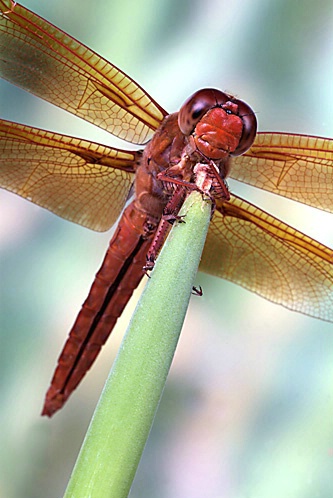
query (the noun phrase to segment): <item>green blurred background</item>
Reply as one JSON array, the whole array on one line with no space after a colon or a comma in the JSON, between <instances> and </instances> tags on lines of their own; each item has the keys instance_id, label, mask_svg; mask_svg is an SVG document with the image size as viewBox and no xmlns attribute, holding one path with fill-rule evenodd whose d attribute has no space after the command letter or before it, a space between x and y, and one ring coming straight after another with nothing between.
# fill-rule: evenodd
<instances>
[{"instance_id":1,"label":"green blurred background","mask_svg":"<svg viewBox=\"0 0 333 498\"><path fill-rule=\"evenodd\" d=\"M164 395L130 495L134 498L195 498L199 497L256 498L327 498L333 495L333 325L290 312L225 281L199 274L196 281L205 289L203 298L193 297ZM231 1L127 0L60 0L52 2L25 0L24 5L54 23L124 70L150 93L166 109L174 112L193 91L206 86L227 90L247 101L256 111L261 131L289 131L332 137L333 95L332 1L242 0ZM40 418L43 399L62 346L106 250L111 233L97 234L65 221L13 195L1 191L0 231L1 253L1 321L0 496L6 498L55 498L62 496L95 405L140 291L135 295L91 372L60 413L50 420ZM0 105L2 118L118 146L120 141L2 81L0 82ZM328 215L230 182L231 189L328 245L333 246L332 218Z\"/></svg>"}]
</instances>

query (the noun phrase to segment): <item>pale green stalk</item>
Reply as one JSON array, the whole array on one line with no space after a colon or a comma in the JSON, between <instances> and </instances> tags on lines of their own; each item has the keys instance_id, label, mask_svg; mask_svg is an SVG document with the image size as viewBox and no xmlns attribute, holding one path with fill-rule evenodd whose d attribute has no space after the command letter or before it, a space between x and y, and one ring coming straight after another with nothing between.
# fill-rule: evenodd
<instances>
[{"instance_id":1,"label":"pale green stalk","mask_svg":"<svg viewBox=\"0 0 333 498\"><path fill-rule=\"evenodd\" d=\"M154 269L137 306L104 389L87 433L65 494L65 498L125 498L128 494L158 406L182 327L205 240L210 218L211 206L198 192L193 192L185 202L180 214L185 215L185 223L175 223L157 261Z\"/></svg>"}]
</instances>

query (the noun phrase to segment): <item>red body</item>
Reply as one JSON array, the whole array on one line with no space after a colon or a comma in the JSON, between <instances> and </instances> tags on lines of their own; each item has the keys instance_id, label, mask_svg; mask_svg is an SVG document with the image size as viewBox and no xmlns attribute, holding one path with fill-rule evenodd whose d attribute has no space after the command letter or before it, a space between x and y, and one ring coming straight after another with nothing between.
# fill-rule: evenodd
<instances>
[{"instance_id":1,"label":"red body","mask_svg":"<svg viewBox=\"0 0 333 498\"><path fill-rule=\"evenodd\" d=\"M194 169L201 160L204 164L209 162L208 157L215 159L214 165L219 167L219 174L223 179L226 174L230 148L233 152L240 141L243 127L241 119L234 115L230 116L221 108L216 107L202 118L196 128L199 132L198 137L186 136L180 131L178 124L178 113L167 116L145 149L136 171L135 182L135 198L125 210L116 229L101 267L96 276L86 300L76 320L58 361L58 365L46 396L43 414L50 416L61 407L89 369L109 335L136 287L145 273L146 257L166 206L177 188L177 184L172 181L196 184ZM169 181L158 180L158 174L173 174ZM201 152L196 149L199 141ZM203 158L202 152L208 155ZM211 188L211 181L207 189Z\"/></svg>"}]
</instances>

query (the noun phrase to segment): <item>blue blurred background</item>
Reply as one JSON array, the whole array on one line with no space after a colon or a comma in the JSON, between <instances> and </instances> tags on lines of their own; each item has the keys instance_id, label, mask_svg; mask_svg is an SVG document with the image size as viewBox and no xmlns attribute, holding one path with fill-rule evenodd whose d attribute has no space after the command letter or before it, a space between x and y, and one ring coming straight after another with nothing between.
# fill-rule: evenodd
<instances>
[{"instance_id":1,"label":"blue blurred background","mask_svg":"<svg viewBox=\"0 0 333 498\"><path fill-rule=\"evenodd\" d=\"M199 274L196 281L205 289L203 298L193 297L179 345L160 407L130 495L134 498L256 497L327 498L333 496L333 325L290 312L225 281ZM260 131L288 131L332 137L333 95L332 78L333 43L332 28L333 14L331 1L241 0L230 1L128 0L60 0L53 2L26 0L24 5L51 21L127 72L170 112L175 111L190 94L204 86L221 88L239 96L256 110ZM1 322L0 495L9 498L54 498L62 496L95 405L140 292L135 295L91 372L60 413L50 420L40 418L40 410L59 353L106 250L111 233L97 234L65 221L13 195L1 191L0 232L1 254ZM117 146L120 141L4 82L0 81L0 117ZM329 246L333 245L332 216L230 182L231 189Z\"/></svg>"}]
</instances>

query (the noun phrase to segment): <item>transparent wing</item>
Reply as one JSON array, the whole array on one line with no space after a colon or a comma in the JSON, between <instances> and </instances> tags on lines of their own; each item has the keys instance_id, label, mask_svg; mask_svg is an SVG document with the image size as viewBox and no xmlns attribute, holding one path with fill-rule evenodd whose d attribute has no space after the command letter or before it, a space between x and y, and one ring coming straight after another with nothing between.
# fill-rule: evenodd
<instances>
[{"instance_id":1,"label":"transparent wing","mask_svg":"<svg viewBox=\"0 0 333 498\"><path fill-rule=\"evenodd\" d=\"M136 163L139 159L140 153L110 148L98 144L29 127L6 121L0 120L0 186L21 196L45 208L66 219L98 231L104 231L111 227L117 219L126 201L132 182Z\"/></svg>"},{"instance_id":2,"label":"transparent wing","mask_svg":"<svg viewBox=\"0 0 333 498\"><path fill-rule=\"evenodd\" d=\"M294 229L253 205L233 195L231 201L219 204L212 219L200 267L201 271L230 280L274 302L293 310L325 320L333 321L333 251L327 247Z\"/></svg>"},{"instance_id":3,"label":"transparent wing","mask_svg":"<svg viewBox=\"0 0 333 498\"><path fill-rule=\"evenodd\" d=\"M166 113L143 89L124 73L79 42L45 20L18 4L13 5L10 0L0 0L0 76L30 92L94 124L125 140L135 143L145 143L162 121Z\"/></svg>"},{"instance_id":4,"label":"transparent wing","mask_svg":"<svg viewBox=\"0 0 333 498\"><path fill-rule=\"evenodd\" d=\"M230 177L260 188L326 211L333 212L333 140L317 137L293 134L277 133L258 133L253 146L242 156L232 159Z\"/></svg>"}]
</instances>

